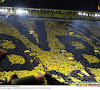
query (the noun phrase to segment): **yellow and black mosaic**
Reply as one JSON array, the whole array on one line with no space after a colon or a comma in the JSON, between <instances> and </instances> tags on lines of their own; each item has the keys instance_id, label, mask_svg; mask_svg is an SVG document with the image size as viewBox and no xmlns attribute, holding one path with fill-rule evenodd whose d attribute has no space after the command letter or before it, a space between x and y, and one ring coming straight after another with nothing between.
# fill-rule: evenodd
<instances>
[{"instance_id":1,"label":"yellow and black mosaic","mask_svg":"<svg viewBox=\"0 0 100 90\"><path fill-rule=\"evenodd\" d=\"M2 60L0 60L0 82L6 81L9 80L11 75L16 74L20 77L18 78L32 75L36 76L40 74L44 74L48 72L54 77L61 82L66 83L70 85L81 85L85 83L87 85L99 85L100 83L100 28L99 21L76 20L61 21L43 20L29 19L30 17L21 16L9 16L9 18L5 18L4 16L0 16L0 48L7 50L8 53L6 57Z\"/></svg>"}]
</instances>

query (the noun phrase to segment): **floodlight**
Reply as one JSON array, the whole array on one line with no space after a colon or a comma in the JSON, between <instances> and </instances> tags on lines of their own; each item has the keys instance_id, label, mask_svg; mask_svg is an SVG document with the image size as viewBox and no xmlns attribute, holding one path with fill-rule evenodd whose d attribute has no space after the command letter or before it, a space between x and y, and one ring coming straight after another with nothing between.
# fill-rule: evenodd
<instances>
[{"instance_id":1,"label":"floodlight","mask_svg":"<svg viewBox=\"0 0 100 90\"><path fill-rule=\"evenodd\" d=\"M16 14L22 15L23 14L27 14L28 12L28 10L17 9L16 12Z\"/></svg>"},{"instance_id":2,"label":"floodlight","mask_svg":"<svg viewBox=\"0 0 100 90\"><path fill-rule=\"evenodd\" d=\"M98 14L98 17L100 17L100 14Z\"/></svg>"},{"instance_id":3,"label":"floodlight","mask_svg":"<svg viewBox=\"0 0 100 90\"><path fill-rule=\"evenodd\" d=\"M82 15L81 11L80 13L79 11L78 15Z\"/></svg>"},{"instance_id":4,"label":"floodlight","mask_svg":"<svg viewBox=\"0 0 100 90\"><path fill-rule=\"evenodd\" d=\"M7 9L0 9L0 12L5 13L9 12L8 11Z\"/></svg>"},{"instance_id":5,"label":"floodlight","mask_svg":"<svg viewBox=\"0 0 100 90\"><path fill-rule=\"evenodd\" d=\"M0 9L1 13L2 12L6 11L4 9Z\"/></svg>"},{"instance_id":6,"label":"floodlight","mask_svg":"<svg viewBox=\"0 0 100 90\"><path fill-rule=\"evenodd\" d=\"M100 17L100 14L96 14L93 16L97 17Z\"/></svg>"},{"instance_id":7,"label":"floodlight","mask_svg":"<svg viewBox=\"0 0 100 90\"><path fill-rule=\"evenodd\" d=\"M88 16L88 14L85 15Z\"/></svg>"},{"instance_id":8,"label":"floodlight","mask_svg":"<svg viewBox=\"0 0 100 90\"><path fill-rule=\"evenodd\" d=\"M17 9L16 12L18 14L23 14L23 10L21 9Z\"/></svg>"},{"instance_id":9,"label":"floodlight","mask_svg":"<svg viewBox=\"0 0 100 90\"><path fill-rule=\"evenodd\" d=\"M88 16L88 14L87 13L83 13L84 16Z\"/></svg>"},{"instance_id":10,"label":"floodlight","mask_svg":"<svg viewBox=\"0 0 100 90\"><path fill-rule=\"evenodd\" d=\"M84 16L88 16L88 14L87 13L83 13Z\"/></svg>"},{"instance_id":11,"label":"floodlight","mask_svg":"<svg viewBox=\"0 0 100 90\"><path fill-rule=\"evenodd\" d=\"M7 12L9 10L6 9L3 11Z\"/></svg>"},{"instance_id":12,"label":"floodlight","mask_svg":"<svg viewBox=\"0 0 100 90\"><path fill-rule=\"evenodd\" d=\"M89 16L92 16L90 13Z\"/></svg>"},{"instance_id":13,"label":"floodlight","mask_svg":"<svg viewBox=\"0 0 100 90\"><path fill-rule=\"evenodd\" d=\"M95 14L95 17L99 16L97 15L99 14Z\"/></svg>"},{"instance_id":14,"label":"floodlight","mask_svg":"<svg viewBox=\"0 0 100 90\"><path fill-rule=\"evenodd\" d=\"M84 17L86 14L87 13L83 13Z\"/></svg>"},{"instance_id":15,"label":"floodlight","mask_svg":"<svg viewBox=\"0 0 100 90\"><path fill-rule=\"evenodd\" d=\"M25 10L26 15L28 12L28 10Z\"/></svg>"}]
</instances>

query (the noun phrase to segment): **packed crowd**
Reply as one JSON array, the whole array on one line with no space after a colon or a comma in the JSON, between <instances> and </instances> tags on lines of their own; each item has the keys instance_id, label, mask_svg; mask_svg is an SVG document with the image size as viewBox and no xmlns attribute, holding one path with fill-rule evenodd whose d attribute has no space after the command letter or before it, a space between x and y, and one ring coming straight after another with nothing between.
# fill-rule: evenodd
<instances>
[{"instance_id":1,"label":"packed crowd","mask_svg":"<svg viewBox=\"0 0 100 90\"><path fill-rule=\"evenodd\" d=\"M29 40L28 39L25 35L21 34L20 31L11 24L6 21L2 19L0 21L0 34L5 34L9 36L11 36L19 40L26 46L29 51L29 56L31 57L33 56L39 59L40 60L38 66L34 67L33 70L15 70L7 72L8 71L0 72L0 80L6 81L5 80L6 77L8 82L9 79L10 84L13 76L12 75L15 75L16 77L15 72L17 75L18 83L20 82L19 78L22 78L22 82L24 77L32 76L37 77L38 77L41 73L43 78L46 74L46 72L55 71L57 72L55 73L52 73L52 77L56 78L57 82L61 82L60 84L69 82L65 80L66 77L71 78L72 81L77 83L78 82L82 82L82 81L72 76L70 76L71 72L79 70L81 71L85 69L84 65L82 65L80 61L77 61L74 56L73 53L67 51L67 49L63 43L57 38L58 36L67 37L72 36L80 39L90 44L94 49L94 51L97 50L99 51L100 50L99 46L96 46L92 41L90 37L88 37L85 35L84 34L85 31L81 28L72 24L67 23L69 22L60 23L62 22L50 21L43 21L44 26L47 34L47 40L50 51L47 51L43 50ZM35 33L35 31L37 28L37 26L35 26L35 21L25 21L18 20L19 23L25 27L29 28L28 29L27 33L32 34L33 34L33 36L36 40L38 44L39 42L39 38L37 33ZM7 57L12 65L21 65L25 64L26 61L24 57L19 55L11 54L13 55L7 55ZM16 45L11 42L12 41L4 40L0 44L1 47L7 50L16 48ZM82 56L90 63L98 63L99 61L99 59L95 56L83 54ZM70 41L71 46L72 46L79 50L84 50L86 46L83 45L82 42L76 42L72 41L71 43ZM98 70L95 70L95 68L89 68L90 71L96 76L95 78L98 83L99 81ZM3 52L3 55L1 54L2 57L4 55L7 54L7 51L0 50ZM82 77L85 76L79 73L78 73L78 76ZM87 29L91 29L90 28L89 24L88 26L84 26L89 28ZM63 75L61 75L56 73L61 73ZM93 34L93 30L88 30L91 31ZM32 32L30 33L30 31L34 31ZM17 80L15 80L16 82L17 84ZM24 32L24 31L25 30L21 31ZM100 52L96 53L99 54L99 53ZM95 61L93 59L94 57ZM36 58L35 62L37 60ZM65 78L63 77L64 75L65 77ZM94 38L93 36L92 38ZM42 30L41 31L42 33ZM20 53L20 50L19 51ZM10 77L11 76L11 79ZM15 82L14 83L15 85Z\"/></svg>"}]
</instances>

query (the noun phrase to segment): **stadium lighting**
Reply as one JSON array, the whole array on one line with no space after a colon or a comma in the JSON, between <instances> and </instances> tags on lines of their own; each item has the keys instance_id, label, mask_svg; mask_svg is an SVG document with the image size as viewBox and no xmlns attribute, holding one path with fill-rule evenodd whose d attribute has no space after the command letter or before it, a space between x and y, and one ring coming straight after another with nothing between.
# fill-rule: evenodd
<instances>
[{"instance_id":1,"label":"stadium lighting","mask_svg":"<svg viewBox=\"0 0 100 90\"><path fill-rule=\"evenodd\" d=\"M22 10L23 11L24 10L18 9L16 11L17 14L23 14Z\"/></svg>"},{"instance_id":2,"label":"stadium lighting","mask_svg":"<svg viewBox=\"0 0 100 90\"><path fill-rule=\"evenodd\" d=\"M16 12L16 14L20 15L25 14L29 13L28 12L28 10L17 9Z\"/></svg>"},{"instance_id":3,"label":"stadium lighting","mask_svg":"<svg viewBox=\"0 0 100 90\"><path fill-rule=\"evenodd\" d=\"M98 17L100 17L100 14L98 14Z\"/></svg>"},{"instance_id":4,"label":"stadium lighting","mask_svg":"<svg viewBox=\"0 0 100 90\"><path fill-rule=\"evenodd\" d=\"M0 12L4 12L5 10L4 9L0 9Z\"/></svg>"},{"instance_id":5,"label":"stadium lighting","mask_svg":"<svg viewBox=\"0 0 100 90\"><path fill-rule=\"evenodd\" d=\"M100 17L100 14L96 14L93 16L97 17Z\"/></svg>"},{"instance_id":6,"label":"stadium lighting","mask_svg":"<svg viewBox=\"0 0 100 90\"><path fill-rule=\"evenodd\" d=\"M81 11L80 13L79 11L78 15L82 15Z\"/></svg>"},{"instance_id":7,"label":"stadium lighting","mask_svg":"<svg viewBox=\"0 0 100 90\"><path fill-rule=\"evenodd\" d=\"M85 15L88 16L88 14Z\"/></svg>"},{"instance_id":8,"label":"stadium lighting","mask_svg":"<svg viewBox=\"0 0 100 90\"><path fill-rule=\"evenodd\" d=\"M9 11L6 9L0 9L0 12L5 13Z\"/></svg>"},{"instance_id":9,"label":"stadium lighting","mask_svg":"<svg viewBox=\"0 0 100 90\"><path fill-rule=\"evenodd\" d=\"M83 13L84 17L86 14L87 13Z\"/></svg>"},{"instance_id":10,"label":"stadium lighting","mask_svg":"<svg viewBox=\"0 0 100 90\"><path fill-rule=\"evenodd\" d=\"M84 13L83 14L84 16L88 16L88 14Z\"/></svg>"},{"instance_id":11,"label":"stadium lighting","mask_svg":"<svg viewBox=\"0 0 100 90\"><path fill-rule=\"evenodd\" d=\"M92 16L92 14L89 14L89 16Z\"/></svg>"},{"instance_id":12,"label":"stadium lighting","mask_svg":"<svg viewBox=\"0 0 100 90\"><path fill-rule=\"evenodd\" d=\"M95 17L99 16L97 15L99 14L95 14Z\"/></svg>"},{"instance_id":13,"label":"stadium lighting","mask_svg":"<svg viewBox=\"0 0 100 90\"><path fill-rule=\"evenodd\" d=\"M25 10L26 15L28 12L28 10Z\"/></svg>"},{"instance_id":14,"label":"stadium lighting","mask_svg":"<svg viewBox=\"0 0 100 90\"><path fill-rule=\"evenodd\" d=\"M88 16L88 14L87 13L83 13L79 12L78 15Z\"/></svg>"},{"instance_id":15,"label":"stadium lighting","mask_svg":"<svg viewBox=\"0 0 100 90\"><path fill-rule=\"evenodd\" d=\"M6 9L3 11L7 12L9 10Z\"/></svg>"}]
</instances>

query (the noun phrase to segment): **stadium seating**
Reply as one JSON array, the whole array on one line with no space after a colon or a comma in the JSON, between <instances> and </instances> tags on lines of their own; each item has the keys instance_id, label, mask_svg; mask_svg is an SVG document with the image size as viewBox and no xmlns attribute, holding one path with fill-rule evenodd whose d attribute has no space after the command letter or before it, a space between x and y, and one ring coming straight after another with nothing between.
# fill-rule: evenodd
<instances>
[{"instance_id":1,"label":"stadium seating","mask_svg":"<svg viewBox=\"0 0 100 90\"><path fill-rule=\"evenodd\" d=\"M10 76L14 74L17 74L19 78L32 75L36 76L40 74L40 73L44 74L48 72L54 77L58 80L64 83L67 83L71 85L99 85L100 79L100 32L100 28L99 21L76 20L72 20L60 21L53 18L48 20L26 19L27 18L35 18L33 17L27 17L21 16L23 17L14 16L10 16L6 19L5 16L1 16L3 17L0 17L0 48L7 50L8 52L7 56L1 61L0 62L0 82L4 81L9 80Z\"/></svg>"}]
</instances>

